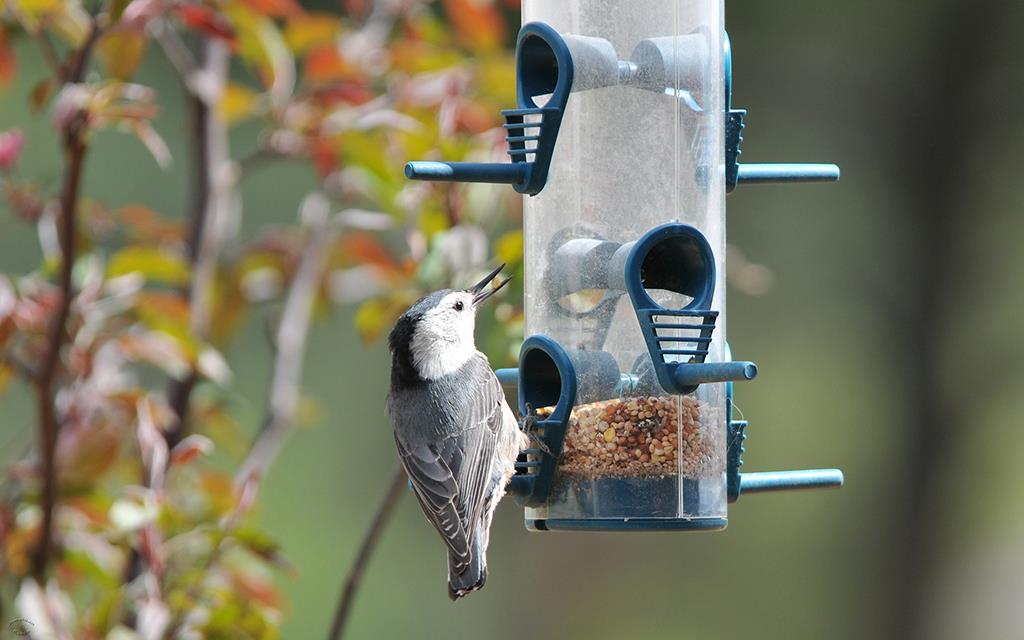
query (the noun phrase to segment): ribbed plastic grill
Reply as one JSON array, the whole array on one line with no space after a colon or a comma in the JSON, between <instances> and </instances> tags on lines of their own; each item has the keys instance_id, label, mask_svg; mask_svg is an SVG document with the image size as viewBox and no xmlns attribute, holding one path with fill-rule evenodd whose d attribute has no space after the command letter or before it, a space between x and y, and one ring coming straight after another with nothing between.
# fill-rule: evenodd
<instances>
[{"instance_id":1,"label":"ribbed plastic grill","mask_svg":"<svg viewBox=\"0 0 1024 640\"><path fill-rule=\"evenodd\" d=\"M659 309L657 310L637 310L645 339L654 346L661 363L703 363L708 353L719 311L707 310L679 310Z\"/></svg>"},{"instance_id":2,"label":"ribbed plastic grill","mask_svg":"<svg viewBox=\"0 0 1024 640\"><path fill-rule=\"evenodd\" d=\"M541 108L522 108L516 109L503 110L501 114L505 117L506 140L508 144L508 154L513 161L526 162L533 162L538 149L544 135L548 114L558 114L557 109Z\"/></svg>"}]
</instances>

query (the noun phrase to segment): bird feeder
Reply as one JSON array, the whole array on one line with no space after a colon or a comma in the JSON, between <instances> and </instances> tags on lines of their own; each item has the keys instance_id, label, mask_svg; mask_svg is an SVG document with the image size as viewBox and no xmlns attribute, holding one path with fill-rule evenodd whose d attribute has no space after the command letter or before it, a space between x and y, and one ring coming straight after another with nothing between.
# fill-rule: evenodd
<instances>
[{"instance_id":1,"label":"bird feeder","mask_svg":"<svg viewBox=\"0 0 1024 640\"><path fill-rule=\"evenodd\" d=\"M732 383L756 377L755 363L732 361L726 344L725 287L725 199L728 191L745 182L837 180L836 165L741 165L738 161L744 112L731 107L731 52L723 27L723 3L706 0L569 1L523 0L524 23L517 40L517 107L504 112L509 163L409 162L405 171L409 179L503 183L526 195L524 203L526 339L522 345L518 369L498 371L521 414L546 444L523 453L509 489L525 506L527 527L534 530L718 530L727 524L727 503L744 492L836 485L843 480L838 470L739 474L746 422L732 420Z\"/></svg>"}]
</instances>

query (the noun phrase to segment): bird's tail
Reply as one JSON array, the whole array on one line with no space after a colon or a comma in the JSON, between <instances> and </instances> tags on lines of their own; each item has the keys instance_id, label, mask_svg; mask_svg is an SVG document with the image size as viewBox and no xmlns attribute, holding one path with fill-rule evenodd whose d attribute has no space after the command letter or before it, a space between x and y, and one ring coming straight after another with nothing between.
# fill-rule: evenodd
<instances>
[{"instance_id":1,"label":"bird's tail","mask_svg":"<svg viewBox=\"0 0 1024 640\"><path fill-rule=\"evenodd\" d=\"M485 551L479 544L475 544L471 560L468 565L461 567L461 573L456 573L457 560L449 556L448 592L450 599L454 601L470 593L483 587L487 578L487 572Z\"/></svg>"}]
</instances>

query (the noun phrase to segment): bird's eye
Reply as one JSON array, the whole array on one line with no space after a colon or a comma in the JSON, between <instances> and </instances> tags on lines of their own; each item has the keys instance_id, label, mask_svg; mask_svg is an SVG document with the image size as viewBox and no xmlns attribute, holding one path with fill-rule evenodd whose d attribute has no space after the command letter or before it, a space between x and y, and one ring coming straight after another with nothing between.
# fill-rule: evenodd
<instances>
[{"instance_id":1,"label":"bird's eye","mask_svg":"<svg viewBox=\"0 0 1024 640\"><path fill-rule=\"evenodd\" d=\"M464 308L464 303L460 300L461 301L456 301L454 304L454 309L457 311L462 311Z\"/></svg>"}]
</instances>

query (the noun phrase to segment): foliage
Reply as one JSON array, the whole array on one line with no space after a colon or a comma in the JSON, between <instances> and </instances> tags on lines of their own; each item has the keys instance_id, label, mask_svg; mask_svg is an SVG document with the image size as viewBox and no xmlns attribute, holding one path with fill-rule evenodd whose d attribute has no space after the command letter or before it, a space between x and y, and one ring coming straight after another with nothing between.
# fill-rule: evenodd
<instances>
[{"instance_id":1,"label":"foliage","mask_svg":"<svg viewBox=\"0 0 1024 640\"><path fill-rule=\"evenodd\" d=\"M522 242L512 190L482 185L459 187L406 181L401 166L410 158L466 159L498 156L503 138L497 111L514 102L511 61L506 48L514 4L459 0L346 0L338 12L307 11L294 0L0 0L0 84L19 72L13 42L30 39L52 74L39 80L29 98L62 135L59 190L17 170L27 140L19 129L0 133L0 194L10 216L37 228L45 259L33 273L0 275L0 389L34 389L39 404L38 445L3 472L0 530L3 573L20 615L40 638L273 638L286 609L272 574L289 566L270 536L249 524L260 481L277 450L266 443L296 419L298 376L310 311L353 304L355 328L368 340L378 338L400 311L425 291L461 281L498 258L520 272ZM162 167L173 160L153 125L162 99L139 73L146 55L166 55L181 77L182 89L196 105L188 159L195 192L183 196L184 220L133 202L99 202L80 191L80 177L94 137L126 133L138 139ZM247 446L229 403L231 372L224 350L252 315L277 326L275 359L264 430ZM271 173L276 161L306 162L321 187L301 205L299 226L283 224L246 239L231 230L245 210L235 186L250 173ZM508 356L522 313L502 302L484 340L491 352ZM258 122L259 146L232 157L226 153L229 126Z\"/></svg>"}]
</instances>

